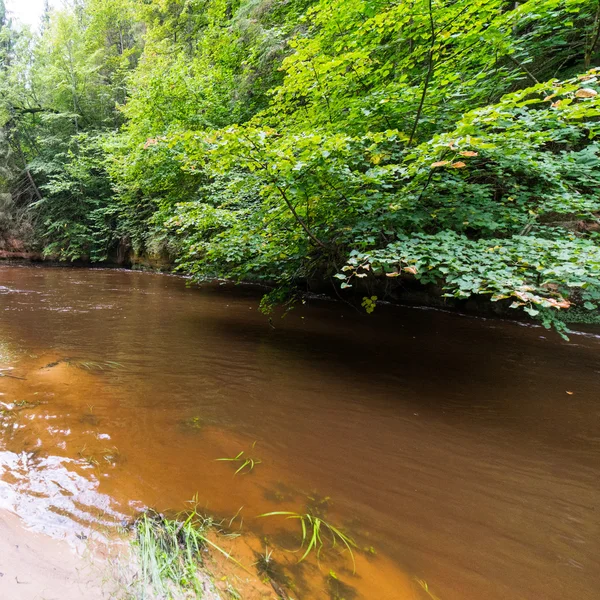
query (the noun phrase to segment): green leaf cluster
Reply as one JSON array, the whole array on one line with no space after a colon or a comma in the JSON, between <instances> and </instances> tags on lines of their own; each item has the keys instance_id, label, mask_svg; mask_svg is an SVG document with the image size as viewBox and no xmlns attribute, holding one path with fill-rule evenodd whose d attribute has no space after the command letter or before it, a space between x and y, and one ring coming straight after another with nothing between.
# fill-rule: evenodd
<instances>
[{"instance_id":1,"label":"green leaf cluster","mask_svg":"<svg viewBox=\"0 0 600 600\"><path fill-rule=\"evenodd\" d=\"M263 306L292 297L300 286L328 282L345 290L383 294L414 280L459 299L476 295L504 301L550 323L556 311L596 310L599 292L600 178L599 115L600 12L596 0L532 0L516 3L499 0L287 0L80 0L73 7L50 11L39 34L20 29L4 20L0 34L0 128L12 157L11 170L0 183L16 204L31 207L39 242L54 257L105 260L119 244L139 254L164 252L197 281L216 278L258 281L276 286ZM35 179L37 190L18 188L19 170Z\"/></svg>"}]
</instances>

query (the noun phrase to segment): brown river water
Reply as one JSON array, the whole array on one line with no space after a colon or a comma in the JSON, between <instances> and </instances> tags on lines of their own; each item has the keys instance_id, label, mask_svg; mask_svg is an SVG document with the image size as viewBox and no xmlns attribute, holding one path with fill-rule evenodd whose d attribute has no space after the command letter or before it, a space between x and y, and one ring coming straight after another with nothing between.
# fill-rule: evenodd
<instances>
[{"instance_id":1,"label":"brown river water","mask_svg":"<svg viewBox=\"0 0 600 600\"><path fill-rule=\"evenodd\" d=\"M214 286L191 290L181 278L123 271L0 266L0 481L0 507L12 508L31 527L56 536L112 528L144 507L180 511L193 496L205 511L230 520L272 549L287 564L297 598L488 600L597 600L600 596L600 335L574 334L568 343L541 328L434 311L381 306L369 317L338 303L311 300L271 326L258 309L259 295L242 287ZM296 565L297 555L284 551L297 545L298 524L277 517L257 518L265 512L287 510L318 513L357 539L356 574L347 553L328 552ZM259 461L251 473L234 475L238 464L215 460L243 452ZM430 595L414 582L418 579L427 583Z\"/></svg>"}]
</instances>

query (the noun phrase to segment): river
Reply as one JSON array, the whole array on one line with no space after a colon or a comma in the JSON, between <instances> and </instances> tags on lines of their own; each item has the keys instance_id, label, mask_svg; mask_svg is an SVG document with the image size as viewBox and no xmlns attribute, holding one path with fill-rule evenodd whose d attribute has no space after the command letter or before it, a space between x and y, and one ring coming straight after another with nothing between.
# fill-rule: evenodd
<instances>
[{"instance_id":1,"label":"river","mask_svg":"<svg viewBox=\"0 0 600 600\"><path fill-rule=\"evenodd\" d=\"M195 290L179 277L114 270L0 266L0 443L0 505L13 509L31 527L58 536L92 527L109 529L145 506L178 511L193 497L205 511L234 522L271 546L291 565L299 556L280 549L294 546L283 534L293 525L277 517L259 518L266 511L313 511L350 534L359 545L355 575L348 556L321 556L320 566L310 560L290 568L298 598L403 599L405 581L422 580L439 600L596 600L600 594L600 335L576 333L568 343L542 328L422 309L382 306L367 317L340 303L313 300L270 324L259 311L257 292L246 288L214 285ZM218 461L242 452L257 462L234 475L241 462ZM335 569L338 591L332 591L330 569Z\"/></svg>"}]
</instances>

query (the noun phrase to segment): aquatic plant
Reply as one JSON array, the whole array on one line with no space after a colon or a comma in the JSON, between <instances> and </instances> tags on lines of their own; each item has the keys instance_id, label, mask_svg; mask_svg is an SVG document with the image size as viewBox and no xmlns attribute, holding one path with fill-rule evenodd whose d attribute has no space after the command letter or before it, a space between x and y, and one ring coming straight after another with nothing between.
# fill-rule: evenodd
<instances>
[{"instance_id":1,"label":"aquatic plant","mask_svg":"<svg viewBox=\"0 0 600 600\"><path fill-rule=\"evenodd\" d=\"M88 464L94 467L99 467L103 461L114 467L117 464L124 460L119 449L115 446L108 448L104 448L99 451L95 451L88 449L87 444L85 444L78 452L79 457L85 461Z\"/></svg>"},{"instance_id":2,"label":"aquatic plant","mask_svg":"<svg viewBox=\"0 0 600 600\"><path fill-rule=\"evenodd\" d=\"M320 518L324 517L328 510L331 497L321 495L318 491L314 490L311 493L306 495L306 511L312 515Z\"/></svg>"},{"instance_id":3,"label":"aquatic plant","mask_svg":"<svg viewBox=\"0 0 600 600\"><path fill-rule=\"evenodd\" d=\"M123 461L123 458L119 449L115 446L103 449L101 453L102 458L108 463L113 466Z\"/></svg>"},{"instance_id":4,"label":"aquatic plant","mask_svg":"<svg viewBox=\"0 0 600 600\"><path fill-rule=\"evenodd\" d=\"M261 464L262 461L260 459L249 457L251 456L245 455L245 451L241 451L237 456L230 458L226 457L216 459L217 461L232 462L240 465L235 472L234 475L241 473L246 469L246 473L252 472L257 464ZM254 449L256 442L254 442L251 449Z\"/></svg>"},{"instance_id":5,"label":"aquatic plant","mask_svg":"<svg viewBox=\"0 0 600 600\"><path fill-rule=\"evenodd\" d=\"M198 568L200 561L200 553L205 545L203 532L203 528L185 526L174 520L170 520L157 513L148 512L143 514L136 522L136 538L135 543L140 561L142 579L145 585L154 589L161 594L168 593L169 588L173 585L192 590L199 596L202 591L202 581L198 573Z\"/></svg>"},{"instance_id":6,"label":"aquatic plant","mask_svg":"<svg viewBox=\"0 0 600 600\"><path fill-rule=\"evenodd\" d=\"M294 583L285 573L281 566L277 564L273 556L273 551L268 548L267 542L265 539L265 549L264 553L256 552L255 555L257 559L254 564L258 574L265 583L269 583L275 592L278 598L282 600L288 600L289 596L287 590L295 589Z\"/></svg>"},{"instance_id":7,"label":"aquatic plant","mask_svg":"<svg viewBox=\"0 0 600 600\"><path fill-rule=\"evenodd\" d=\"M94 454L89 452L86 443L78 452L79 457L84 460L87 464L91 466L98 467L100 463L98 459L94 455Z\"/></svg>"},{"instance_id":8,"label":"aquatic plant","mask_svg":"<svg viewBox=\"0 0 600 600\"><path fill-rule=\"evenodd\" d=\"M309 513L303 514L291 511L276 511L260 515L260 517L283 516L289 519L294 519L299 521L301 525L302 538L300 550L304 549L304 553L299 560L300 563L309 556L311 552L315 551L318 559L324 546L323 533L327 533L331 539L332 548L336 546L339 541L349 552L353 565L353 573L355 570L355 560L352 548L359 548L354 540L335 526L319 517Z\"/></svg>"},{"instance_id":9,"label":"aquatic plant","mask_svg":"<svg viewBox=\"0 0 600 600\"><path fill-rule=\"evenodd\" d=\"M231 600L242 600L242 597L238 590L229 582L227 582L226 585L225 591L228 595Z\"/></svg>"},{"instance_id":10,"label":"aquatic plant","mask_svg":"<svg viewBox=\"0 0 600 600\"><path fill-rule=\"evenodd\" d=\"M228 524L228 528L231 529L233 525L233 524L239 516L240 520L239 529L241 530L243 526L244 517L241 514L242 511L244 507L242 505L236 512L229 520ZM231 533L229 535L237 535L239 534L235 534Z\"/></svg>"},{"instance_id":11,"label":"aquatic plant","mask_svg":"<svg viewBox=\"0 0 600 600\"><path fill-rule=\"evenodd\" d=\"M363 552L367 555L369 555L373 557L377 555L377 552L373 545L369 546L365 546L363 549Z\"/></svg>"},{"instance_id":12,"label":"aquatic plant","mask_svg":"<svg viewBox=\"0 0 600 600\"><path fill-rule=\"evenodd\" d=\"M181 420L179 423L181 427L187 430L199 430L203 428L203 424L199 416L195 416L185 419Z\"/></svg>"},{"instance_id":13,"label":"aquatic plant","mask_svg":"<svg viewBox=\"0 0 600 600\"><path fill-rule=\"evenodd\" d=\"M33 408L35 408L41 405L42 403L41 401L31 402L33 401L23 400L18 400L20 401L15 401L13 404L13 409L16 410L23 410Z\"/></svg>"},{"instance_id":14,"label":"aquatic plant","mask_svg":"<svg viewBox=\"0 0 600 600\"><path fill-rule=\"evenodd\" d=\"M357 596L357 592L355 588L342 581L339 577L337 573L332 570L330 570L326 578L326 582L330 599L333 600L351 600Z\"/></svg>"},{"instance_id":15,"label":"aquatic plant","mask_svg":"<svg viewBox=\"0 0 600 600\"><path fill-rule=\"evenodd\" d=\"M298 493L296 490L280 481L278 481L270 488L266 488L263 493L265 499L272 503L290 503L294 501Z\"/></svg>"},{"instance_id":16,"label":"aquatic plant","mask_svg":"<svg viewBox=\"0 0 600 600\"><path fill-rule=\"evenodd\" d=\"M52 362L46 365L42 368L53 368L63 363L72 366L85 370L92 371L101 371L119 369L123 368L123 365L119 362L107 360L99 361L95 361L83 359L67 357Z\"/></svg>"},{"instance_id":17,"label":"aquatic plant","mask_svg":"<svg viewBox=\"0 0 600 600\"><path fill-rule=\"evenodd\" d=\"M418 578L414 578L416 582L420 587L431 600L439 600L441 599L430 591L428 583L424 580Z\"/></svg>"},{"instance_id":18,"label":"aquatic plant","mask_svg":"<svg viewBox=\"0 0 600 600\"><path fill-rule=\"evenodd\" d=\"M265 553L257 553L257 560L255 563L259 575L267 577L270 579L273 575L273 566L274 562L273 557L273 551L269 550L267 546L265 546Z\"/></svg>"},{"instance_id":19,"label":"aquatic plant","mask_svg":"<svg viewBox=\"0 0 600 600\"><path fill-rule=\"evenodd\" d=\"M74 359L66 359L64 362L78 368L90 371L101 371L118 369L122 369L123 365L115 361L98 361Z\"/></svg>"},{"instance_id":20,"label":"aquatic plant","mask_svg":"<svg viewBox=\"0 0 600 600\"><path fill-rule=\"evenodd\" d=\"M85 413L81 416L79 420L81 424L89 425L95 427L99 425L100 421L99 417L91 412L87 413Z\"/></svg>"},{"instance_id":21,"label":"aquatic plant","mask_svg":"<svg viewBox=\"0 0 600 600\"><path fill-rule=\"evenodd\" d=\"M193 593L197 598L202 596L204 580L201 570L202 564L202 553L210 548L218 552L239 566L246 569L225 550L209 539L208 534L215 524L211 519L201 515L195 508L186 513L181 513L172 519L152 510L144 512L135 522L135 539L134 544L140 561L142 584L161 594L169 595L173 587Z\"/></svg>"}]
</instances>

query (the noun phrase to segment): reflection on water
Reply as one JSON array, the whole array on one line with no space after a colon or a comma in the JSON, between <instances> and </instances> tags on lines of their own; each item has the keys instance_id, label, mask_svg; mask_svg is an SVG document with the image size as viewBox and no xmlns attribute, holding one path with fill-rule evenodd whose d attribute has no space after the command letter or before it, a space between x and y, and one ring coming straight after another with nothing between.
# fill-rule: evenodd
<instances>
[{"instance_id":1,"label":"reflection on water","mask_svg":"<svg viewBox=\"0 0 600 600\"><path fill-rule=\"evenodd\" d=\"M37 457L25 452L20 454L4 451L0 453L0 507L8 509L22 516L28 526L56 537L62 537L69 532L91 526L97 529L99 525L113 526L126 517L113 509L111 498L97 491L97 482L93 476L83 476L77 472L77 465L69 459L55 456Z\"/></svg>"},{"instance_id":2,"label":"reflection on water","mask_svg":"<svg viewBox=\"0 0 600 600\"><path fill-rule=\"evenodd\" d=\"M406 583L403 572L424 580L441 600L595 599L600 588L600 528L598 479L600 463L600 408L597 402L600 339L577 335L569 345L542 329L413 309L379 308L373 316L363 318L333 303L299 308L271 328L257 310L257 296L238 288L187 289L179 278L117 271L0 267L0 504L13 506L28 522L51 532L78 531L88 524L115 525L144 505L162 510L179 509L195 494L203 507L248 529L290 549L298 542L281 520L255 518L266 511L315 511L352 534L361 547L355 576L346 557L324 556L321 573L313 563L292 567L298 555L284 556L301 590L304 580L319 581L307 597L398 598ZM252 473L234 475L238 464L216 460L242 453L257 459ZM340 577L332 581L329 567Z\"/></svg>"}]
</instances>

